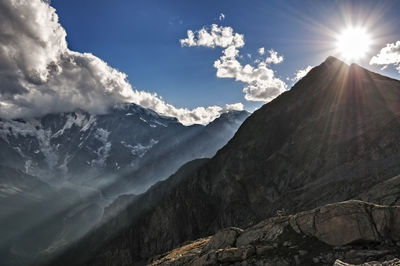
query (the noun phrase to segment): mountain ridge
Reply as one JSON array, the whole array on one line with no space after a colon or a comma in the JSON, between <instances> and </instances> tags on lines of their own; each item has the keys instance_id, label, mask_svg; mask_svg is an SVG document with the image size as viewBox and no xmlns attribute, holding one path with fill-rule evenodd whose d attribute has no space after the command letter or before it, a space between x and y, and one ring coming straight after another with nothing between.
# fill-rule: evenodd
<instances>
[{"instance_id":1,"label":"mountain ridge","mask_svg":"<svg viewBox=\"0 0 400 266\"><path fill-rule=\"evenodd\" d=\"M134 104L126 104L117 106L106 114L96 115L81 111L46 115L40 118L18 119L0 119L0 142L1 150L0 157L2 164L25 170L25 172L42 177L47 176L51 177L55 173L68 179L76 179L77 174L82 176L82 169L86 169L85 175L95 177L119 174L124 170L128 172L139 168L143 156L161 141L172 139L179 139L177 133L187 138L199 134L204 134L200 131L207 126L196 125L184 126L178 122L176 118L161 116L152 110L143 108ZM221 120L233 124L231 129L223 128L221 134L223 134L229 130L233 133L240 122L249 114L245 111L233 112L233 120L224 119L226 113L217 119L216 123ZM166 176L172 174L180 164L179 159L172 171L166 172ZM91 178L87 177L88 181L82 180L76 180L89 184ZM213 154L198 151L205 156L210 156ZM212 121L208 126L214 126ZM192 156L188 159L197 158ZM101 172L95 169L100 168ZM220 141L224 141L223 137Z\"/></svg>"},{"instance_id":2,"label":"mountain ridge","mask_svg":"<svg viewBox=\"0 0 400 266\"><path fill-rule=\"evenodd\" d=\"M371 72L367 70L349 66L338 60L329 59L314 68L292 88L258 110L245 120L231 140L208 161L170 191L143 216L131 219L131 224L99 247L86 265L112 265L122 253L126 261L122 265L135 264L153 255L162 253L186 241L211 234L224 227L235 226L247 227L283 208L289 213L305 210L329 203L352 198L380 182L397 175L400 170L397 162L400 158L398 139L400 135L398 104L400 100L400 82ZM130 205L127 212L135 213L135 206ZM142 204L139 197L136 206ZM383 139L381 131L386 133Z\"/></svg>"}]
</instances>

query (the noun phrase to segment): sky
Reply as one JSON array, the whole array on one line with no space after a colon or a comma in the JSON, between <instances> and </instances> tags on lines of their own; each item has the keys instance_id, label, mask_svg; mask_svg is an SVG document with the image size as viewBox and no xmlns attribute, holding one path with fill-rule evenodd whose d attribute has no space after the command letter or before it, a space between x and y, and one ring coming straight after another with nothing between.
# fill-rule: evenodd
<instances>
[{"instance_id":1,"label":"sky","mask_svg":"<svg viewBox=\"0 0 400 266\"><path fill-rule=\"evenodd\" d=\"M19 80L18 85L14 81L0 94L0 116L13 117L31 114L39 115L53 111L67 111L73 107L102 112L106 107L119 101L133 102L155 110L163 115L175 116L184 124L207 123L224 111L242 108L253 111L288 89L311 68L323 62L330 54L351 63L355 62L376 72L399 79L400 47L400 30L400 1L222 1L154 0L139 1L117 0L52 0L48 8L39 0L33 0L29 3L19 0L16 6L8 5L12 0L1 0L0 11L10 22L0 26L0 35L12 31L16 34L11 41L0 43L2 47L21 55L16 57L4 52L0 56L11 62L2 80ZM337 48L337 38L346 28L362 27L370 38L371 44L364 56L356 60L345 58ZM40 55L35 57L17 49L33 50ZM30 35L26 34L21 24L27 24L31 30ZM36 16L40 19L28 25L30 19ZM48 65L55 65L58 70L51 72ZM27 14L23 21L16 14L22 13ZM56 22L51 16L42 14L58 14ZM9 48L13 42L18 44L16 48ZM50 46L42 45L51 42Z\"/></svg>"}]
</instances>

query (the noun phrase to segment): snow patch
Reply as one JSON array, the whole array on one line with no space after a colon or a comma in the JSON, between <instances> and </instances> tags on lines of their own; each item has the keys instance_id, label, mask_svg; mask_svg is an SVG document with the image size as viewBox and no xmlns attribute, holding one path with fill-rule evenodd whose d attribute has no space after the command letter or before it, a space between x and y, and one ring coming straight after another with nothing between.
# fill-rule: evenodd
<instances>
[{"instance_id":1,"label":"snow patch","mask_svg":"<svg viewBox=\"0 0 400 266\"><path fill-rule=\"evenodd\" d=\"M0 184L0 197L5 198L9 197L9 196L17 194L22 192L22 190L14 186L4 184Z\"/></svg>"},{"instance_id":2,"label":"snow patch","mask_svg":"<svg viewBox=\"0 0 400 266\"><path fill-rule=\"evenodd\" d=\"M68 173L68 169L67 165L70 160L72 156L71 156L68 154L67 154L64 159L61 165L58 166L58 168L64 173L62 174L66 174Z\"/></svg>"},{"instance_id":3,"label":"snow patch","mask_svg":"<svg viewBox=\"0 0 400 266\"><path fill-rule=\"evenodd\" d=\"M20 136L25 137L31 137L37 140L39 148L42 153L45 157L46 161L51 170L56 164L58 160L58 156L55 152L50 142L52 134L50 129L45 130L37 119L29 119L25 121L19 120L13 120L1 121L4 123L0 123L0 137L8 143L14 138L16 139ZM23 158L27 157L21 147L13 147ZM34 152L36 154L40 152L36 149Z\"/></svg>"},{"instance_id":4,"label":"snow patch","mask_svg":"<svg viewBox=\"0 0 400 266\"><path fill-rule=\"evenodd\" d=\"M25 169L25 173L28 174L30 173L30 170L32 166L32 160L29 160L25 161L24 167Z\"/></svg>"},{"instance_id":5,"label":"snow patch","mask_svg":"<svg viewBox=\"0 0 400 266\"><path fill-rule=\"evenodd\" d=\"M80 112L76 112L71 114L71 113L67 115L67 119L63 127L55 133L53 134L52 138L56 138L64 134L65 130L71 129L74 125L81 128L80 131L86 131L96 122L96 118L95 117L91 115L88 117L84 114Z\"/></svg>"},{"instance_id":6,"label":"snow patch","mask_svg":"<svg viewBox=\"0 0 400 266\"><path fill-rule=\"evenodd\" d=\"M144 145L140 143L139 143L134 146L129 144L124 141L121 141L121 144L125 147L131 150L132 155L140 157L140 158L144 156L145 153L151 149L154 145L158 143L158 140L151 139L149 143L150 144Z\"/></svg>"},{"instance_id":7,"label":"snow patch","mask_svg":"<svg viewBox=\"0 0 400 266\"><path fill-rule=\"evenodd\" d=\"M168 127L168 126L161 122L157 120L153 120L152 122L153 122L164 127Z\"/></svg>"},{"instance_id":8,"label":"snow patch","mask_svg":"<svg viewBox=\"0 0 400 266\"><path fill-rule=\"evenodd\" d=\"M97 149L96 153L98 157L97 159L93 160L92 159L91 165L94 166L104 166L105 163L109 155L111 149L112 143L107 141L110 134L110 132L104 129L100 128L97 128L95 134L95 138L101 142L102 146Z\"/></svg>"}]
</instances>

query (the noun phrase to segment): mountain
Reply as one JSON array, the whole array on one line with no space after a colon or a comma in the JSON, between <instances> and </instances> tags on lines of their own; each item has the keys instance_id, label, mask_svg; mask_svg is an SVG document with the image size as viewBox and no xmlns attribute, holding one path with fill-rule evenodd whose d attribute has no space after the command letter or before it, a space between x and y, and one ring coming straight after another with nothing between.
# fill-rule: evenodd
<instances>
[{"instance_id":1,"label":"mountain","mask_svg":"<svg viewBox=\"0 0 400 266\"><path fill-rule=\"evenodd\" d=\"M164 179L172 174L182 165L193 159L213 157L219 148L220 148L229 141L241 124L250 114L246 111L232 111L225 113L204 127L196 126L192 129L186 129L187 131L178 132L173 136L168 136L168 138L163 138L151 149L142 156L139 167L123 176L125 180L120 180L116 186L110 186L108 190L122 191L129 187L130 192L139 193L144 191L157 181Z\"/></svg>"},{"instance_id":2,"label":"mountain","mask_svg":"<svg viewBox=\"0 0 400 266\"><path fill-rule=\"evenodd\" d=\"M244 119L250 114L245 111L234 111L225 113L207 125L184 126L174 118L166 117L134 104L117 105L105 114L95 115L79 110L67 113L51 114L39 118L19 119L0 119L0 204L5 207L0 209L0 254L2 265L27 265L38 256L46 256L65 247L88 232L109 214L103 211L116 199L116 204L126 198L130 199L135 198L133 194L142 192L158 181L164 179L176 171L180 165L196 158L210 157L231 138Z\"/></svg>"},{"instance_id":3,"label":"mountain","mask_svg":"<svg viewBox=\"0 0 400 266\"><path fill-rule=\"evenodd\" d=\"M214 122L206 126L195 125L191 126L184 126L174 118L166 117L159 115L153 111L134 104L123 104L115 107L107 113L102 115L94 115L81 111L57 114L50 114L40 118L7 120L0 118L0 160L1 164L24 171L28 174L42 177L46 182L55 183L61 183L66 180L70 182L104 190L126 173L130 173L130 189L143 191L149 185L172 174L181 164L198 157L210 157L224 144L229 140L243 120L249 115L246 111L236 111L224 114ZM164 161L169 158L158 158L174 151L172 149L179 149L179 156L174 160L168 160L167 167L149 166L145 168L153 172L145 177L143 173L131 174L150 161ZM220 131L211 129L222 123ZM191 141L190 145L180 145L181 142ZM208 139L211 144L206 146L204 139ZM146 154L155 148L157 152Z\"/></svg>"},{"instance_id":4,"label":"mountain","mask_svg":"<svg viewBox=\"0 0 400 266\"><path fill-rule=\"evenodd\" d=\"M109 224L122 224L123 228L118 231L107 226L97 229L91 236L78 243L57 262L92 265L133 265L147 261L149 257L165 252L187 241L210 235L225 227L237 226L245 228L274 215L279 210L289 214L318 207L324 204L355 198L382 182L399 174L400 144L400 82L369 71L355 64L348 65L333 57L329 57L320 65L314 68L291 89L253 113L240 127L234 136L215 156L199 165L193 165L195 169L181 176L180 172L165 181L154 186L129 205L120 222L117 215ZM83 247L93 247L89 251ZM73 260L71 254L79 260Z\"/></svg>"}]
</instances>

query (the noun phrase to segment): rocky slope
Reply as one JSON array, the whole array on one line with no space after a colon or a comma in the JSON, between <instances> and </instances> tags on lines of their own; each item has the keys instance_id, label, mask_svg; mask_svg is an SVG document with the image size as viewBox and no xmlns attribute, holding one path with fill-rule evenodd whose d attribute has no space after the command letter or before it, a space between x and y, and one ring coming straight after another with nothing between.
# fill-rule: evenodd
<instances>
[{"instance_id":1,"label":"rocky slope","mask_svg":"<svg viewBox=\"0 0 400 266\"><path fill-rule=\"evenodd\" d=\"M368 71L354 64L350 66L330 56L325 62L314 68L291 89L253 113L242 125L232 139L215 156L192 172L171 189L161 183L158 191L150 190L129 206L123 219L129 223L119 232L110 231L110 227L100 228L92 235L107 235L107 238L97 237L86 239L81 246L79 244L63 257L66 264L109 265L133 265L145 261L152 256L172 249L185 241L207 236L223 228L234 226L245 228L275 214L278 209L289 214L317 207L329 203L355 198L375 185L399 174L400 144L398 140L400 136L400 82ZM149 207L142 213L137 211L137 206L145 205ZM80 255L85 246L91 246L92 250ZM71 254L78 254L80 261L74 261ZM117 216L110 224L118 224Z\"/></svg>"},{"instance_id":2,"label":"rocky slope","mask_svg":"<svg viewBox=\"0 0 400 266\"><path fill-rule=\"evenodd\" d=\"M400 260L394 260L400 253L400 206L392 207L372 204L360 201L347 201L323 206L315 209L288 216L279 216L265 220L245 230L233 227L222 230L210 237L199 239L160 256L152 258L149 263L151 266L162 265L263 265L344 265L375 261L374 265L378 265L379 261L391 261L392 265L399 264Z\"/></svg>"},{"instance_id":3,"label":"rocky slope","mask_svg":"<svg viewBox=\"0 0 400 266\"><path fill-rule=\"evenodd\" d=\"M390 205L400 205L400 176L397 176L379 183L368 190L360 194L358 198L362 200L379 204Z\"/></svg>"}]
</instances>

